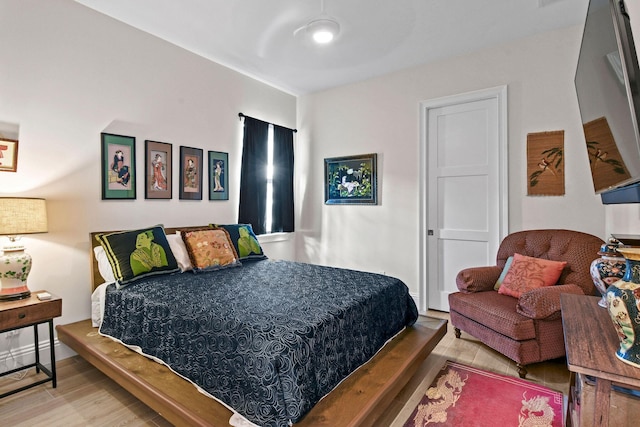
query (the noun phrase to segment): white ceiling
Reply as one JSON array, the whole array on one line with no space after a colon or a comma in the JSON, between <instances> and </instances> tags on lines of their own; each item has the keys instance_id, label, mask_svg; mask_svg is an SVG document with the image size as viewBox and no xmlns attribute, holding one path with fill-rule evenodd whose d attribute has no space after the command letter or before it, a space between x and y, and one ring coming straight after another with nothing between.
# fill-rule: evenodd
<instances>
[{"instance_id":1,"label":"white ceiling","mask_svg":"<svg viewBox=\"0 0 640 427\"><path fill-rule=\"evenodd\" d=\"M551 30L584 23L588 0L324 0L324 11L340 22L341 32L333 44L324 46L314 46L300 36L294 37L294 31L321 12L321 0L75 0L80 3L169 42L295 95L300 95L362 80L417 65L434 61Z\"/></svg>"}]
</instances>

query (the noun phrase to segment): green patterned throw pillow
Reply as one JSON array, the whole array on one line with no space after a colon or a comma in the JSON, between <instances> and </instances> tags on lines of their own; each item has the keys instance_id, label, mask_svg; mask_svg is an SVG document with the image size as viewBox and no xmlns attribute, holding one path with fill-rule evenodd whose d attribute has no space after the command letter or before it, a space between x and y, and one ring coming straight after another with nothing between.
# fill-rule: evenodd
<instances>
[{"instance_id":1,"label":"green patterned throw pillow","mask_svg":"<svg viewBox=\"0 0 640 427\"><path fill-rule=\"evenodd\" d=\"M249 260L258 260L267 259L250 224L229 224L225 225L217 224L211 224L212 227L226 229L238 255L240 261L243 262Z\"/></svg>"},{"instance_id":2,"label":"green patterned throw pillow","mask_svg":"<svg viewBox=\"0 0 640 427\"><path fill-rule=\"evenodd\" d=\"M95 236L104 249L116 279L116 283L119 288L147 276L158 274L166 274L180 271L175 258L169 246L163 227L159 225L154 227L127 231L102 233Z\"/></svg>"}]
</instances>

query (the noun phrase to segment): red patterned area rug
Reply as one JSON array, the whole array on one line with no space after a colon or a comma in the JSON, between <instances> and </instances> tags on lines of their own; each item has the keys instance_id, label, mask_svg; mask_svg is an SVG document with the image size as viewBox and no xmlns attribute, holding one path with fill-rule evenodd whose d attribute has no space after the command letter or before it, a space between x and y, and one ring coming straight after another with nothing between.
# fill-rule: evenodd
<instances>
[{"instance_id":1,"label":"red patterned area rug","mask_svg":"<svg viewBox=\"0 0 640 427\"><path fill-rule=\"evenodd\" d=\"M497 374L449 361L447 361L403 427L446 426L482 427L489 426L510 427L514 426L563 427L563 394L522 379Z\"/></svg>"}]
</instances>

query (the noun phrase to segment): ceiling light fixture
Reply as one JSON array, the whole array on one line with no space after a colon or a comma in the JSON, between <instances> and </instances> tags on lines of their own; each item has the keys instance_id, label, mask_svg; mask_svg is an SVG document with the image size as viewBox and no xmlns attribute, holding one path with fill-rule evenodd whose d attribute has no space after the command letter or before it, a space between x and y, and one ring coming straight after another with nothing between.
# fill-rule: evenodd
<instances>
[{"instance_id":1,"label":"ceiling light fixture","mask_svg":"<svg viewBox=\"0 0 640 427\"><path fill-rule=\"evenodd\" d=\"M306 25L306 29L316 43L321 44L331 43L338 34L340 29L338 22L329 17L322 17L311 21Z\"/></svg>"},{"instance_id":2,"label":"ceiling light fixture","mask_svg":"<svg viewBox=\"0 0 640 427\"><path fill-rule=\"evenodd\" d=\"M308 21L306 25L300 27L294 31L294 36L303 29L309 37L317 44L327 44L332 42L338 35L340 31L340 26L336 19L328 15L324 11L324 1L321 0L321 14Z\"/></svg>"}]
</instances>

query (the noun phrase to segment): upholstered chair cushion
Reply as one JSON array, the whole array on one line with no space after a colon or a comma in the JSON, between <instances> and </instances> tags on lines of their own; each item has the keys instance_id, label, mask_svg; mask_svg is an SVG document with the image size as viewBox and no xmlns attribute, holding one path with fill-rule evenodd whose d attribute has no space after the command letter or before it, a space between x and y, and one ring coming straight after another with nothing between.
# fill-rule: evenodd
<instances>
[{"instance_id":1,"label":"upholstered chair cushion","mask_svg":"<svg viewBox=\"0 0 640 427\"><path fill-rule=\"evenodd\" d=\"M572 284L561 285L544 288L539 288L523 293L518 300L517 309L518 313L532 319L545 319L550 320L561 317L560 294L565 293L583 295L582 287Z\"/></svg>"},{"instance_id":2,"label":"upholstered chair cushion","mask_svg":"<svg viewBox=\"0 0 640 427\"><path fill-rule=\"evenodd\" d=\"M504 238L497 253L496 262L498 266L504 266L508 258L516 253L532 257L558 261L566 261L567 263L557 284L575 284L581 287L585 295L597 295L597 290L593 284L588 267L597 256L599 249L595 247L602 241L594 236L589 234L575 231L558 229L544 229L515 232Z\"/></svg>"},{"instance_id":3,"label":"upholstered chair cushion","mask_svg":"<svg viewBox=\"0 0 640 427\"><path fill-rule=\"evenodd\" d=\"M502 267L494 266L485 266L481 267L473 267L461 270L456 277L456 284L460 292L467 293L481 292L493 290L496 282L501 274L502 270Z\"/></svg>"},{"instance_id":4,"label":"upholstered chair cushion","mask_svg":"<svg viewBox=\"0 0 640 427\"><path fill-rule=\"evenodd\" d=\"M466 293L459 293L455 299L449 299L450 305L450 309L460 313L464 313L465 316L476 321L481 321L483 326L504 335L516 340L522 340L533 339L537 336L533 320L517 312L516 308L518 300L510 296L502 295L495 291L491 290L486 292Z\"/></svg>"}]
</instances>

